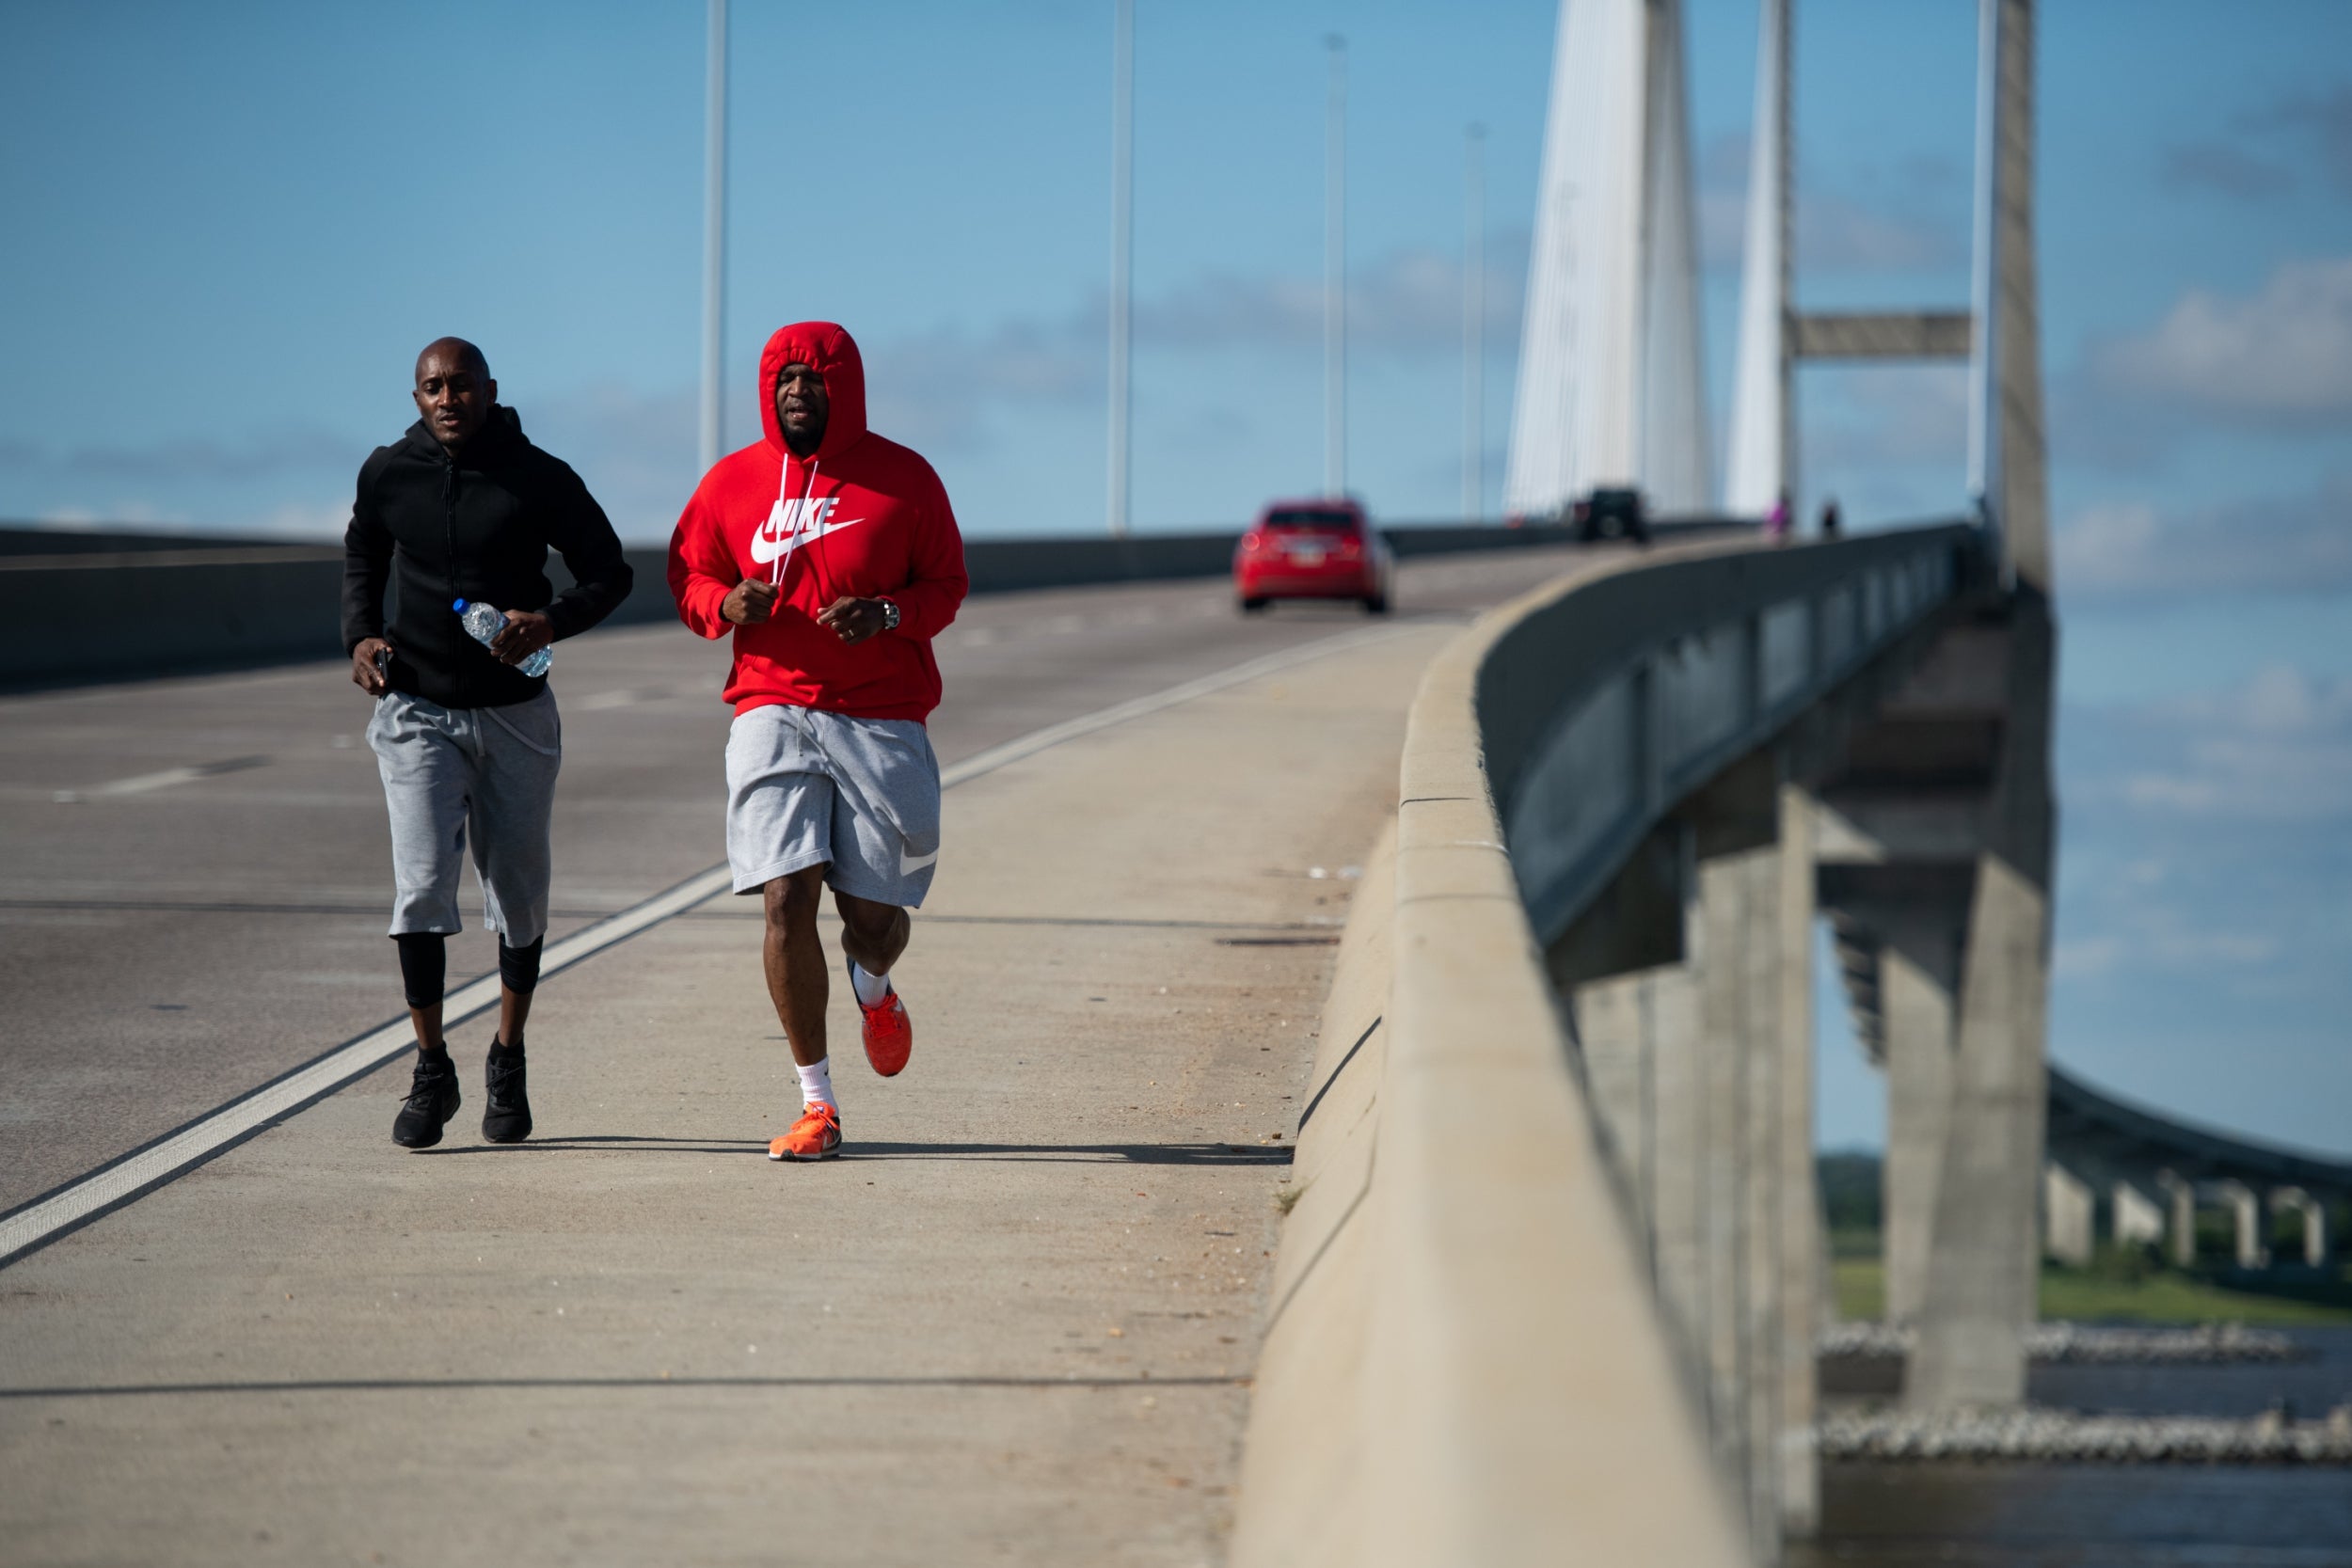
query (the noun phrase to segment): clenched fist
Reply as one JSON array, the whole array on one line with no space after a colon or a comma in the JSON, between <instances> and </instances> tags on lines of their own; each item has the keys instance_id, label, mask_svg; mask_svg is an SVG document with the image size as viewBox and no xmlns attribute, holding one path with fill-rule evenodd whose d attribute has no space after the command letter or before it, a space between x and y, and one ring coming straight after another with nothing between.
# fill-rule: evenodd
<instances>
[{"instance_id":1,"label":"clenched fist","mask_svg":"<svg viewBox=\"0 0 2352 1568\"><path fill-rule=\"evenodd\" d=\"M776 585L749 579L742 580L727 594L721 607L723 616L729 622L739 625L763 624L771 618L781 592Z\"/></svg>"}]
</instances>

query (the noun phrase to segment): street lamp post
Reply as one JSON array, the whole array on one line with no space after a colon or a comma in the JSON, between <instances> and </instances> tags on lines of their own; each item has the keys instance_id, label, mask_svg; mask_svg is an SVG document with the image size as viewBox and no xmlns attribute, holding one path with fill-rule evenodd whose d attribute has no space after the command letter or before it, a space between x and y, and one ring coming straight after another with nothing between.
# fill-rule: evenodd
<instances>
[{"instance_id":1,"label":"street lamp post","mask_svg":"<svg viewBox=\"0 0 2352 1568\"><path fill-rule=\"evenodd\" d=\"M1327 135L1327 237L1325 320L1326 428L1325 491L1332 499L1345 495L1345 40L1337 34L1326 36L1329 63Z\"/></svg>"},{"instance_id":2,"label":"street lamp post","mask_svg":"<svg viewBox=\"0 0 2352 1568\"><path fill-rule=\"evenodd\" d=\"M709 0L707 23L705 264L703 288L702 373L698 437L699 465L705 472L717 462L721 444L721 402L723 347L726 151L726 118L728 0Z\"/></svg>"},{"instance_id":3,"label":"street lamp post","mask_svg":"<svg viewBox=\"0 0 2352 1568\"><path fill-rule=\"evenodd\" d=\"M1463 332L1464 385L1462 495L1465 524L1477 524L1483 518L1483 195L1482 144L1486 133L1484 125L1473 123L1466 129Z\"/></svg>"},{"instance_id":4,"label":"street lamp post","mask_svg":"<svg viewBox=\"0 0 2352 1568\"><path fill-rule=\"evenodd\" d=\"M1108 446L1106 515L1108 532L1117 538L1129 532L1131 494L1130 446L1132 415L1133 72L1134 0L1116 0L1113 69L1113 177L1112 277L1110 293Z\"/></svg>"}]
</instances>

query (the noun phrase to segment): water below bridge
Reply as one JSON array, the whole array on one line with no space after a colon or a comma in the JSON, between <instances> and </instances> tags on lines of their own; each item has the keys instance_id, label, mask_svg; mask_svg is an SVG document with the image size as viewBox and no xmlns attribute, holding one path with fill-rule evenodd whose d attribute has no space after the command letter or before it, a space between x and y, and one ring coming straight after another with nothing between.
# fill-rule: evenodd
<instances>
[{"instance_id":1,"label":"water below bridge","mask_svg":"<svg viewBox=\"0 0 2352 1568\"><path fill-rule=\"evenodd\" d=\"M2342 1568L2352 1564L2352 1472L2340 1467L2000 1464L1839 1463L1824 1466L1822 1534L1788 1551L1788 1568ZM2284 1404L2300 1419L2312 1419L2352 1401L2352 1327L2294 1331L2317 1355L2295 1363L2203 1366L2041 1366L2033 1370L2029 1396L2035 1404L2089 1412L2250 1416ZM1824 1392L1827 1401L1883 1394L1880 1366L1825 1367Z\"/></svg>"}]
</instances>

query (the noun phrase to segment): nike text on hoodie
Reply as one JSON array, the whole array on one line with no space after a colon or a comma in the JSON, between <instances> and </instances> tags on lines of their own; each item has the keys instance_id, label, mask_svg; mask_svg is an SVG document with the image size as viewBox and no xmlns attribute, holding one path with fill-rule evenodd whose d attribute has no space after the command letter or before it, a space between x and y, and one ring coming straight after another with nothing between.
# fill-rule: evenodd
<instances>
[{"instance_id":1,"label":"nike text on hoodie","mask_svg":"<svg viewBox=\"0 0 2352 1568\"><path fill-rule=\"evenodd\" d=\"M735 658L723 695L739 713L769 704L803 706L859 718L923 721L940 701L941 682L930 641L952 621L968 587L960 535L944 486L928 463L911 450L866 430L865 376L856 344L843 328L828 323L803 323L779 329L766 345L758 373L764 440L725 456L707 473L678 521L670 546L668 577L683 622L707 639L733 632ZM784 366L804 362L823 377L830 412L818 449L803 459L785 444L774 404L775 384ZM842 597L891 599L900 610L898 627L851 645L817 622L818 613ZM746 578L773 583L781 591L768 622L739 626L725 620L720 607L736 586Z\"/></svg>"}]
</instances>

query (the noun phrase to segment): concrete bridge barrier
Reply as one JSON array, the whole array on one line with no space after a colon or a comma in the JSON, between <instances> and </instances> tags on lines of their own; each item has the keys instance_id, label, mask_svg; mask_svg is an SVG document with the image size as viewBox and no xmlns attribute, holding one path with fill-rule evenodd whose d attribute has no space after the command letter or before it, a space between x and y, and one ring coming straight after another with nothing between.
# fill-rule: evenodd
<instances>
[{"instance_id":1,"label":"concrete bridge barrier","mask_svg":"<svg viewBox=\"0 0 2352 1568\"><path fill-rule=\"evenodd\" d=\"M1370 864L1342 953L1296 1145L1299 1195L1283 1237L1244 1465L1235 1564L1772 1560L1786 1521L1803 1528L1813 1505L1811 1343L1818 1263L1810 1142L1810 1013L1788 966L1808 984L1812 864L1801 794L1754 757L1792 730L1836 730L1838 695L1956 594L1974 536L1955 526L1774 552L1737 540L1680 545L1565 578L1484 618L1430 667L1409 717L1393 835ZM1693 958L1688 941L1713 961L1680 975L1657 967ZM1604 989L1629 974L1657 995ZM1658 892L1659 833L1674 827Z\"/></svg>"},{"instance_id":2,"label":"concrete bridge barrier","mask_svg":"<svg viewBox=\"0 0 2352 1568\"><path fill-rule=\"evenodd\" d=\"M0 684L19 685L130 678L331 657L340 653L341 546L0 526ZM1117 537L967 538L966 562L976 593L1216 577L1229 572L1237 534L1230 531ZM1406 525L1383 530L1400 558L1563 544L1571 538L1567 529ZM616 626L668 621L675 612L665 584L666 549L639 546L625 552L636 577L636 588L607 624ZM1719 532L1730 526L1716 519L1660 522L1661 538ZM571 581L559 558L550 558L548 574L559 592Z\"/></svg>"}]
</instances>

